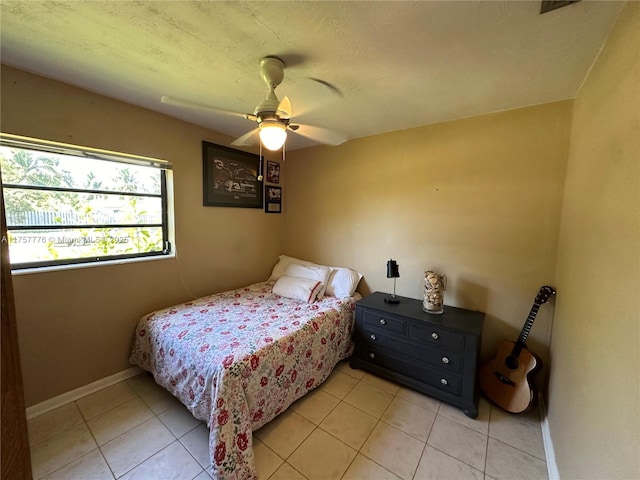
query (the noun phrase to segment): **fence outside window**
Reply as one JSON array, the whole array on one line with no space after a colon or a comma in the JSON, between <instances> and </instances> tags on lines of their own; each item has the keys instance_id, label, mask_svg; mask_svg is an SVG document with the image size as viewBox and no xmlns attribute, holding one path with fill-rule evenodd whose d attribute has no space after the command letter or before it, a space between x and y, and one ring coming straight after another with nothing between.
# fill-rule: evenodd
<instances>
[{"instance_id":1,"label":"fence outside window","mask_svg":"<svg viewBox=\"0 0 640 480\"><path fill-rule=\"evenodd\" d=\"M0 133L0 161L12 268L17 269L165 255L171 252L169 225L168 173L171 168L170 163L161 160L31 139Z\"/></svg>"}]
</instances>

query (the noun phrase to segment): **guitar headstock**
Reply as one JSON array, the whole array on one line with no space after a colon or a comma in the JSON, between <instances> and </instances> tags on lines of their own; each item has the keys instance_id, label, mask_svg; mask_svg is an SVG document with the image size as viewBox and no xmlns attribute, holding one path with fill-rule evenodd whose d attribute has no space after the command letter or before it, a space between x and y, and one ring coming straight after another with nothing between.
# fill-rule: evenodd
<instances>
[{"instance_id":1,"label":"guitar headstock","mask_svg":"<svg viewBox=\"0 0 640 480\"><path fill-rule=\"evenodd\" d=\"M550 286L542 286L539 291L538 295L537 295L535 300L535 304L540 305L547 303L550 299L550 298L556 294L556 292L554 288Z\"/></svg>"}]
</instances>

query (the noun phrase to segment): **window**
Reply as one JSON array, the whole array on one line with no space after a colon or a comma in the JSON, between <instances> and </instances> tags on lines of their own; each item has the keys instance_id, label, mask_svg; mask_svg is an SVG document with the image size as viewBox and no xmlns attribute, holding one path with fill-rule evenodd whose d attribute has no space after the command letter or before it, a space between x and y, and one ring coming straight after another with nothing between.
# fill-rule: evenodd
<instances>
[{"instance_id":1,"label":"window","mask_svg":"<svg viewBox=\"0 0 640 480\"><path fill-rule=\"evenodd\" d=\"M167 183L171 166L169 162L148 158L37 140L0 133L0 160L11 264L14 269L96 262L170 254L171 250L169 235L169 207Z\"/></svg>"}]
</instances>

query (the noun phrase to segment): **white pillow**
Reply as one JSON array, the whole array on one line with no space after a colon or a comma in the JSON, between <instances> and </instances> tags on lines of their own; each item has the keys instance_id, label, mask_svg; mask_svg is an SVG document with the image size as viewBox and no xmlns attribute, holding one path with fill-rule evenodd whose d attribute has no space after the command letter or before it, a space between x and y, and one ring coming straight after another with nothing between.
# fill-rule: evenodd
<instances>
[{"instance_id":1,"label":"white pillow","mask_svg":"<svg viewBox=\"0 0 640 480\"><path fill-rule=\"evenodd\" d=\"M327 296L335 296L339 298L350 297L354 294L359 282L363 276L363 275L356 271L342 267L332 267L332 273L329 279L325 293Z\"/></svg>"},{"instance_id":2,"label":"white pillow","mask_svg":"<svg viewBox=\"0 0 640 480\"><path fill-rule=\"evenodd\" d=\"M279 260L274 267L272 271L271 275L268 280L277 280L284 275L284 273L288 265L292 262L307 266L315 265L314 263L285 255L280 255Z\"/></svg>"},{"instance_id":3,"label":"white pillow","mask_svg":"<svg viewBox=\"0 0 640 480\"><path fill-rule=\"evenodd\" d=\"M285 268L284 276L303 278L320 281L323 285L317 296L317 300L321 300L325 294L325 291L328 284L332 269L329 267L318 265L303 265L298 263L292 262Z\"/></svg>"},{"instance_id":4,"label":"white pillow","mask_svg":"<svg viewBox=\"0 0 640 480\"><path fill-rule=\"evenodd\" d=\"M330 296L334 296L341 298L353 296L359 282L363 275L356 271L343 267L329 267L333 270L328 282L325 283L326 287L324 295ZM286 269L290 263L295 263L306 266L319 266L312 262L285 255L280 255L279 260L274 267L271 275L268 280L277 280L284 275Z\"/></svg>"},{"instance_id":5,"label":"white pillow","mask_svg":"<svg viewBox=\"0 0 640 480\"><path fill-rule=\"evenodd\" d=\"M295 299L309 303L313 303L323 285L320 281L303 278L290 277L285 275L278 279L273 287L273 293L284 297Z\"/></svg>"}]
</instances>

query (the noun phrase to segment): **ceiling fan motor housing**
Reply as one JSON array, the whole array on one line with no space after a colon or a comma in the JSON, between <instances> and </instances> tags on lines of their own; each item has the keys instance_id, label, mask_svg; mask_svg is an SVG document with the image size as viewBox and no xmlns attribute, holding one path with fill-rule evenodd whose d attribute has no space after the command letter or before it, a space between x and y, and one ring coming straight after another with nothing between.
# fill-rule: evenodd
<instances>
[{"instance_id":1,"label":"ceiling fan motor housing","mask_svg":"<svg viewBox=\"0 0 640 480\"><path fill-rule=\"evenodd\" d=\"M280 102L275 94L272 90L267 96L264 101L257 105L254 111L254 115L261 116L262 114L271 113L275 114L278 108Z\"/></svg>"},{"instance_id":2,"label":"ceiling fan motor housing","mask_svg":"<svg viewBox=\"0 0 640 480\"><path fill-rule=\"evenodd\" d=\"M258 114L256 121L260 127L261 124L279 124L285 127L289 126L290 119L281 118L274 112L267 112L263 111Z\"/></svg>"}]
</instances>

